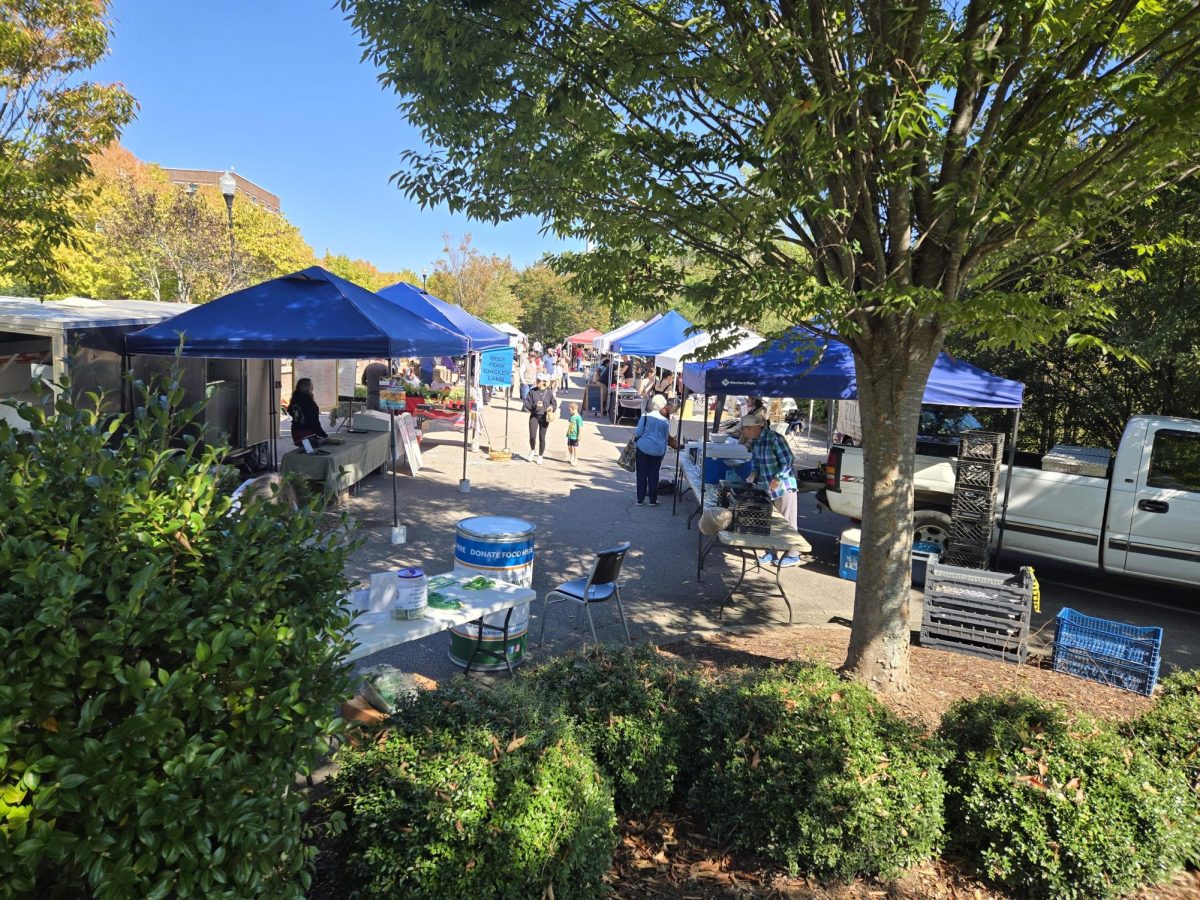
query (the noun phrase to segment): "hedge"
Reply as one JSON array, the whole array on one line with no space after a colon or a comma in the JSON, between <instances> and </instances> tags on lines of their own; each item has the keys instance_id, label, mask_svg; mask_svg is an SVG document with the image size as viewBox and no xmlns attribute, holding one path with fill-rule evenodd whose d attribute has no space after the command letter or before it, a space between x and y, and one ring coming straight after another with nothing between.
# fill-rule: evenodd
<instances>
[{"instance_id":1,"label":"hedge","mask_svg":"<svg viewBox=\"0 0 1200 900\"><path fill-rule=\"evenodd\" d=\"M380 739L340 750L329 804L338 835L339 859L350 885L367 897L447 898L455 897L523 898L549 896L580 898L599 896L617 842L612 792L566 716L516 684L490 690L460 681L417 697L390 717Z\"/></svg>"},{"instance_id":2,"label":"hedge","mask_svg":"<svg viewBox=\"0 0 1200 900\"><path fill-rule=\"evenodd\" d=\"M0 668L0 896L301 896L313 853L301 841L302 796L291 789L294 776L314 765L338 722L333 711L348 690L343 655L350 616L340 605L346 586L341 570L349 547L335 534L325 534L313 509L285 513L259 501L232 515L228 496L216 482L220 448L200 449L190 438L196 409L173 413L183 396L176 386L150 398L128 421L102 419L97 402L74 407L64 389L51 418L40 408L24 407L29 433L0 426Z\"/></svg>"}]
</instances>

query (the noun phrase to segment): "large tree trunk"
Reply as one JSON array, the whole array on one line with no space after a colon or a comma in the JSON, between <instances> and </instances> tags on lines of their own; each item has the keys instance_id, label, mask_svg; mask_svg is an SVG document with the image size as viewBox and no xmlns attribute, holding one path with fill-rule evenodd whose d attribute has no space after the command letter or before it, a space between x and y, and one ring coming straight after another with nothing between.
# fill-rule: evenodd
<instances>
[{"instance_id":1,"label":"large tree trunk","mask_svg":"<svg viewBox=\"0 0 1200 900\"><path fill-rule=\"evenodd\" d=\"M851 639L844 669L854 678L881 692L906 690L909 682L909 630L914 460L919 411L927 377L941 345L941 332L932 326L905 330L892 321L878 332L854 338L858 395L863 436L864 478L863 520Z\"/></svg>"}]
</instances>

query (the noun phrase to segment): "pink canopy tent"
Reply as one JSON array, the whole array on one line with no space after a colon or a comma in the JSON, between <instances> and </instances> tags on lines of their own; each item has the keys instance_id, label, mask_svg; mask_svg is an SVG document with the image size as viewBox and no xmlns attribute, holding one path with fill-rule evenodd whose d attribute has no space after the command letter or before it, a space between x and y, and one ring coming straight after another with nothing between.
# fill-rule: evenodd
<instances>
[{"instance_id":1,"label":"pink canopy tent","mask_svg":"<svg viewBox=\"0 0 1200 900\"><path fill-rule=\"evenodd\" d=\"M567 339L566 343L573 345L577 344L590 346L595 339L602 336L602 332L594 328L589 329L571 336Z\"/></svg>"}]
</instances>

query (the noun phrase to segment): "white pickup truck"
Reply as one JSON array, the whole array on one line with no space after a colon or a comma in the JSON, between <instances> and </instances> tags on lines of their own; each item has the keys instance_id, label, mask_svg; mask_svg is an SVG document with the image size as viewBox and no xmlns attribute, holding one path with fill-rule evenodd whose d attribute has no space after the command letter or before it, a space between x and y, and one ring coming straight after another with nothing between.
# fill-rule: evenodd
<instances>
[{"instance_id":1,"label":"white pickup truck","mask_svg":"<svg viewBox=\"0 0 1200 900\"><path fill-rule=\"evenodd\" d=\"M1017 453L1002 540L1003 552L1018 559L1041 557L1154 580L1200 586L1200 420L1159 416L1137 416L1130 419L1105 477L1044 471L1037 455ZM947 545L957 460L952 457L918 454L915 469L915 539ZM818 494L818 501L831 511L861 520L863 504L863 452L860 448L834 446L826 466L826 488ZM997 527L1005 495L1008 467L1002 466L995 507Z\"/></svg>"}]
</instances>

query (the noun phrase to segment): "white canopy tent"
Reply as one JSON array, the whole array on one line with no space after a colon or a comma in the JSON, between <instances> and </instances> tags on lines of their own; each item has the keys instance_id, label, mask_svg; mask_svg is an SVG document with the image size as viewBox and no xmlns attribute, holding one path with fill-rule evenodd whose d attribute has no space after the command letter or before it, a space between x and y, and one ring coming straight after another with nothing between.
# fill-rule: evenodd
<instances>
[{"instance_id":1,"label":"white canopy tent","mask_svg":"<svg viewBox=\"0 0 1200 900\"><path fill-rule=\"evenodd\" d=\"M612 342L639 329L648 323L642 320L635 320L609 332L593 340L592 344L593 348L601 352L610 352Z\"/></svg>"},{"instance_id":2,"label":"white canopy tent","mask_svg":"<svg viewBox=\"0 0 1200 900\"><path fill-rule=\"evenodd\" d=\"M524 333L509 323L493 323L492 327L501 332L509 336L509 346L515 346L518 340L524 337Z\"/></svg>"},{"instance_id":3,"label":"white canopy tent","mask_svg":"<svg viewBox=\"0 0 1200 900\"><path fill-rule=\"evenodd\" d=\"M718 337L703 331L688 338L679 344L655 356L655 365L659 368L671 371L678 371L685 357L689 357ZM719 355L726 356L741 353L751 349L761 343L764 338L752 332L738 332L737 342Z\"/></svg>"}]
</instances>

